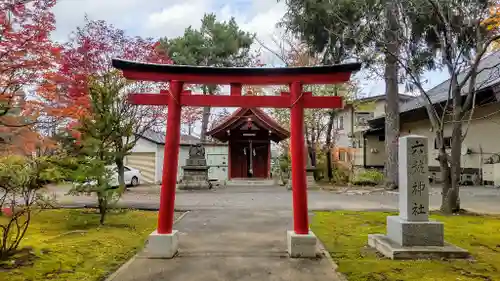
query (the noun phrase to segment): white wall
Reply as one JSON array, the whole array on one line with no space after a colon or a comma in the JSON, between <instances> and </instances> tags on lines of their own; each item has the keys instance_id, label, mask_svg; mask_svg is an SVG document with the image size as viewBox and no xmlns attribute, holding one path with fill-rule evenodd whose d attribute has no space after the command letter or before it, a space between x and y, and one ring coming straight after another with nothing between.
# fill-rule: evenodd
<instances>
[{"instance_id":1,"label":"white wall","mask_svg":"<svg viewBox=\"0 0 500 281\"><path fill-rule=\"evenodd\" d=\"M207 165L211 166L210 167L209 174L210 179L216 179L220 182L228 181L229 168L228 163L229 165L228 147L227 145L223 146L219 145L216 146L214 145L212 146L205 146L205 156L207 160Z\"/></svg>"},{"instance_id":2,"label":"white wall","mask_svg":"<svg viewBox=\"0 0 500 281\"><path fill-rule=\"evenodd\" d=\"M157 150L157 144L148 140L141 138L137 141L137 142L135 146L132 148L131 152L156 152Z\"/></svg>"},{"instance_id":3,"label":"white wall","mask_svg":"<svg viewBox=\"0 0 500 281\"><path fill-rule=\"evenodd\" d=\"M350 141L349 137L348 137L351 132L351 114L352 116L351 111L352 109L350 107L346 109L338 113L339 114L335 117L334 124L334 131L337 133L334 135L335 139L334 142L337 147L349 147L350 145ZM338 123L341 116L343 119L343 129L338 129Z\"/></svg>"},{"instance_id":4,"label":"white wall","mask_svg":"<svg viewBox=\"0 0 500 281\"><path fill-rule=\"evenodd\" d=\"M461 160L461 164L462 168L481 168L486 165L482 164L484 160L493 154L500 152L500 146L498 145L500 128L500 103L495 103L484 106L478 107L474 110L474 115L469 125L464 121L464 131L468 128L467 134L463 142L463 146L470 149L471 153L466 155L462 155ZM434 142L436 137L435 132L431 131L430 121L426 119L420 121L401 123L401 136L412 134L426 136L428 140L429 153L428 154L429 166L439 166L439 162L436 159L439 150L435 149ZM373 159L372 164L382 165L386 157L385 149L381 149L377 157ZM374 137L367 139L368 146L372 147L376 147L379 143L378 139ZM451 136L451 123L445 123L444 133L445 137Z\"/></svg>"},{"instance_id":5,"label":"white wall","mask_svg":"<svg viewBox=\"0 0 500 281\"><path fill-rule=\"evenodd\" d=\"M157 184L161 183L163 170L164 152L164 145L158 145L157 147L156 166L156 170L155 181ZM178 165L177 174L177 180L181 179L183 174L182 165L183 167L186 163L186 159L188 158L189 152L189 146L182 146L181 144L179 151Z\"/></svg>"},{"instance_id":6,"label":"white wall","mask_svg":"<svg viewBox=\"0 0 500 281\"><path fill-rule=\"evenodd\" d=\"M381 100L368 101L363 104L358 105L359 109L353 111L352 107L347 107L339 113L335 119L334 124L334 129L337 130L337 137L336 135L335 143L337 147L349 147L352 145L352 141L349 137L349 135L357 132L358 131L363 131L369 127L363 126L359 126L351 123L356 121L353 115L354 112L373 112L374 118L379 117L385 114L385 99L379 99ZM344 117L343 118L343 130L338 130L337 129L336 125L340 116Z\"/></svg>"},{"instance_id":7,"label":"white wall","mask_svg":"<svg viewBox=\"0 0 500 281\"><path fill-rule=\"evenodd\" d=\"M158 145L157 148L156 165L156 169L155 182L159 184L161 182L163 170L164 149L164 145ZM182 167L186 165L186 161L189 157L189 150L190 146L185 146L181 145L179 151L179 155L177 175L177 180L181 180L183 175L183 171ZM211 145L205 145L205 156L207 160L207 154L216 154L225 155L227 160L228 154L228 147L219 145L215 146ZM228 169L226 168L225 174L218 172L220 178L218 179L221 181L227 180L228 176ZM211 165L208 162L207 165Z\"/></svg>"}]
</instances>

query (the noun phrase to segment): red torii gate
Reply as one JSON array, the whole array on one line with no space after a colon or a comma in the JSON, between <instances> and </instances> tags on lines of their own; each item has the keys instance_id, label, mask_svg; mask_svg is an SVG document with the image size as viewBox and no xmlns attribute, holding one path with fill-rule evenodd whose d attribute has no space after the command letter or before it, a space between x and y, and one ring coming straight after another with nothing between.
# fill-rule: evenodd
<instances>
[{"instance_id":1,"label":"red torii gate","mask_svg":"<svg viewBox=\"0 0 500 281\"><path fill-rule=\"evenodd\" d=\"M133 104L150 105L168 105L167 129L158 220L157 235L173 235L174 207L180 136L181 106L242 107L258 107L291 108L291 140L292 174L293 222L295 235L309 235L308 219L306 175L304 153L304 108L342 108L342 98L335 96L313 96L308 92L303 92L303 84L335 84L349 81L352 72L360 70L360 63L312 67L274 68L225 68L173 65L150 64L114 59L112 63L115 68L122 70L125 78L135 80L162 82L170 82L170 91L163 91L158 94L139 93L129 95L130 100ZM278 96L241 96L243 84L250 85L289 85L291 92L285 92ZM230 84L230 95L191 95L190 91L183 91L183 83L198 84ZM173 237L169 242L171 249L166 249L164 245L154 245L170 253L159 256L173 257L177 251L177 238ZM289 251L292 256L308 256L307 253L292 254L289 246ZM151 236L149 243L154 243Z\"/></svg>"}]
</instances>

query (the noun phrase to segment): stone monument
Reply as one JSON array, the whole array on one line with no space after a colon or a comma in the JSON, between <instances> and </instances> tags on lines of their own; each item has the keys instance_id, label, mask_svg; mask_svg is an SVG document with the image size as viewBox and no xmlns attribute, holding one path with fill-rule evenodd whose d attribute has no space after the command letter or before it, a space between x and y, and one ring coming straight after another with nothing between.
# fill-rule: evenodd
<instances>
[{"instance_id":1,"label":"stone monument","mask_svg":"<svg viewBox=\"0 0 500 281\"><path fill-rule=\"evenodd\" d=\"M426 137L414 135L410 135L399 138L399 216L387 216L387 235L377 234L368 235L368 244L387 257L394 259L446 258L465 258L469 256L468 251L444 242L444 225L440 222L429 220L429 194L428 163L428 141Z\"/></svg>"},{"instance_id":2,"label":"stone monument","mask_svg":"<svg viewBox=\"0 0 500 281\"><path fill-rule=\"evenodd\" d=\"M312 160L310 155L309 152L308 154L309 150L306 145L306 167L307 187L309 188L313 187L317 187L317 185L314 176L316 169L316 167L312 165Z\"/></svg>"},{"instance_id":3,"label":"stone monument","mask_svg":"<svg viewBox=\"0 0 500 281\"><path fill-rule=\"evenodd\" d=\"M197 144L191 146L189 150L189 156L186 161L186 165L182 167L183 173L182 181L179 183L178 188L182 190L197 190L210 189L211 185L208 179L208 172L209 168L206 164L205 154L205 150L202 144Z\"/></svg>"}]
</instances>

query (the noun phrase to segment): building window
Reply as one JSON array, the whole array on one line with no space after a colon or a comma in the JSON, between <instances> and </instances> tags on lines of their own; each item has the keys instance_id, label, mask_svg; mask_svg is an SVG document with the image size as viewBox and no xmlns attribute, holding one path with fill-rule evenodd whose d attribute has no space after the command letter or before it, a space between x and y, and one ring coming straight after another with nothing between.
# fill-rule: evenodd
<instances>
[{"instance_id":1,"label":"building window","mask_svg":"<svg viewBox=\"0 0 500 281\"><path fill-rule=\"evenodd\" d=\"M347 160L347 158L346 154L348 154L344 151L339 151L339 161L344 162L348 161Z\"/></svg>"},{"instance_id":2,"label":"building window","mask_svg":"<svg viewBox=\"0 0 500 281\"><path fill-rule=\"evenodd\" d=\"M451 148L452 138L453 137L444 137L443 140L445 149L449 149ZM436 137L434 144L435 149L439 149L437 141L437 139Z\"/></svg>"},{"instance_id":3,"label":"building window","mask_svg":"<svg viewBox=\"0 0 500 281\"><path fill-rule=\"evenodd\" d=\"M357 126L368 126L368 120L373 119L374 115L374 113L372 112L356 112L355 115L355 121Z\"/></svg>"},{"instance_id":4,"label":"building window","mask_svg":"<svg viewBox=\"0 0 500 281\"><path fill-rule=\"evenodd\" d=\"M344 129L344 118L343 116L339 116L337 119L337 124L336 124L337 129L342 130Z\"/></svg>"}]
</instances>

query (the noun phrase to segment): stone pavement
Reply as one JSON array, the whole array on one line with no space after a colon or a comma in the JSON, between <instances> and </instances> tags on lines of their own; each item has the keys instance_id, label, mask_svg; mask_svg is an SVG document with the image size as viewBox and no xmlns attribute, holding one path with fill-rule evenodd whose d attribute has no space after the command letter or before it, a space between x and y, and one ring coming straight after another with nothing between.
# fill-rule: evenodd
<instances>
[{"instance_id":1,"label":"stone pavement","mask_svg":"<svg viewBox=\"0 0 500 281\"><path fill-rule=\"evenodd\" d=\"M222 209L259 210L292 210L292 193L284 187L279 186L267 187L248 186L246 187L229 187L206 191L177 191L175 206L177 210L211 210ZM334 192L319 190L308 190L309 210L397 210L398 204L398 192L375 192L368 194L338 194ZM500 189L484 187L462 187L460 192L462 207L468 210L483 213L500 213ZM155 186L141 186L136 188L132 188L124 194L119 205L123 207L143 209L157 209L159 205L159 188ZM78 207L95 205L96 199L89 196L63 196L68 188L60 187L51 187L50 192L57 192L60 204ZM430 209L438 209L441 202L440 188L432 188L430 195Z\"/></svg>"},{"instance_id":2,"label":"stone pavement","mask_svg":"<svg viewBox=\"0 0 500 281\"><path fill-rule=\"evenodd\" d=\"M180 231L179 254L173 259L148 259L140 254L128 264L120 269L109 281L154 281L158 280L181 281L188 281L260 280L307 280L314 281L325 280L334 281L339 280L333 269L331 262L325 257L320 255L315 259L289 259L286 250L286 230L292 229L292 214L290 210L283 211L275 210L262 211L258 210L240 210L234 209L220 210L190 211L173 227Z\"/></svg>"}]
</instances>

